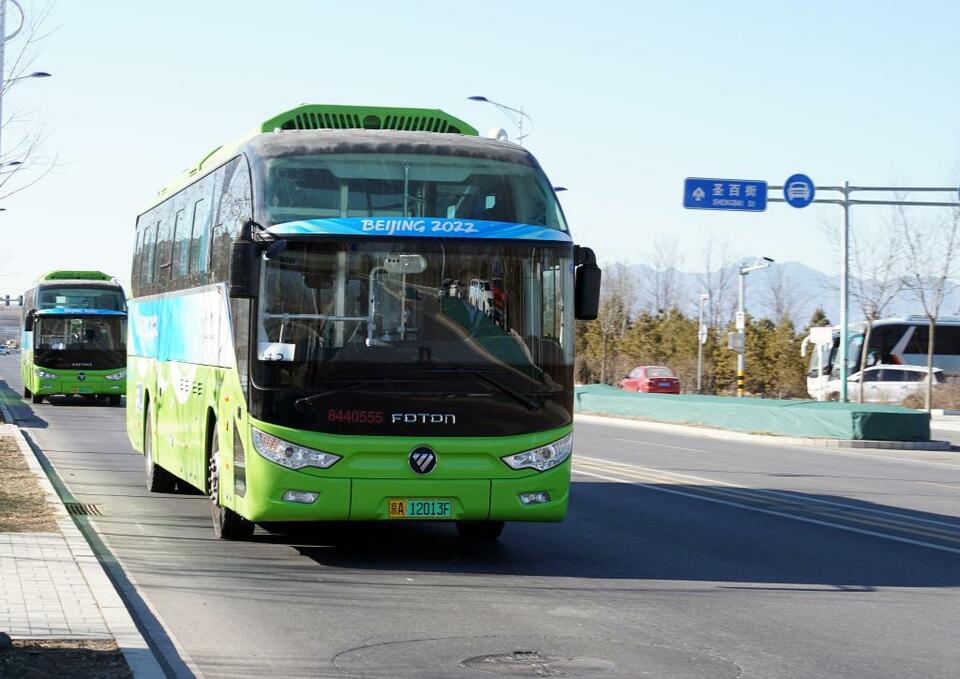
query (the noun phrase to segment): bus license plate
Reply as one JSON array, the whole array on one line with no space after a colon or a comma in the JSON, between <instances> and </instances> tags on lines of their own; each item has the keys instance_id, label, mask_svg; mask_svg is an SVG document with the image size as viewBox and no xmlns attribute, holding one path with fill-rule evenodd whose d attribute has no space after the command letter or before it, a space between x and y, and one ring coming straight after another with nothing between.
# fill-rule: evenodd
<instances>
[{"instance_id":1,"label":"bus license plate","mask_svg":"<svg viewBox=\"0 0 960 679\"><path fill-rule=\"evenodd\" d=\"M392 498L388 500L388 516L392 519L425 519L452 518L452 501L442 499L426 499Z\"/></svg>"}]
</instances>

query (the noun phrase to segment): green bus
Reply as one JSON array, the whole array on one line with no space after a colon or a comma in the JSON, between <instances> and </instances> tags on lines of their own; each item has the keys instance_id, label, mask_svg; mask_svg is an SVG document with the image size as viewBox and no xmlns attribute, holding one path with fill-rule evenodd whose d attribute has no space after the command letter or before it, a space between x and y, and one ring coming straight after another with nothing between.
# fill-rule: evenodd
<instances>
[{"instance_id":1,"label":"green bus","mask_svg":"<svg viewBox=\"0 0 960 679\"><path fill-rule=\"evenodd\" d=\"M168 493L187 483L210 496L215 536L225 539L249 539L256 523L329 521L430 520L455 522L462 537L496 540L506 521L561 521L567 512L572 444L574 318L595 319L601 273L591 250L574 246L554 191L534 157L519 145L480 137L470 125L439 110L305 105L269 119L234 143L216 148L160 194L137 219L130 316L127 428L132 445L144 454L147 489Z\"/></svg>"},{"instance_id":2,"label":"green bus","mask_svg":"<svg viewBox=\"0 0 960 679\"><path fill-rule=\"evenodd\" d=\"M126 303L122 286L112 277L99 271L61 270L44 274L23 296L23 322L21 342L21 374L24 398L32 398L33 403L40 403L45 398L57 395L77 395L108 400L111 405L120 405L122 396L126 391Z\"/></svg>"}]
</instances>

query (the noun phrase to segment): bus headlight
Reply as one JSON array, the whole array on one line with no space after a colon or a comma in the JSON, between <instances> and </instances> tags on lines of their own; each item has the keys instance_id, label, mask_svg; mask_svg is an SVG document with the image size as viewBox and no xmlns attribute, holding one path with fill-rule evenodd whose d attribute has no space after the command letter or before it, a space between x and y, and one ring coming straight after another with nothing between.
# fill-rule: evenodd
<instances>
[{"instance_id":1,"label":"bus headlight","mask_svg":"<svg viewBox=\"0 0 960 679\"><path fill-rule=\"evenodd\" d=\"M291 443L261 431L255 428L251 428L254 448L260 455L270 461L291 469L300 469L306 467L329 468L339 460L340 456Z\"/></svg>"},{"instance_id":2,"label":"bus headlight","mask_svg":"<svg viewBox=\"0 0 960 679\"><path fill-rule=\"evenodd\" d=\"M105 379L115 381L126 379L127 375L126 368L115 373L110 374L105 376Z\"/></svg>"},{"instance_id":3,"label":"bus headlight","mask_svg":"<svg viewBox=\"0 0 960 679\"><path fill-rule=\"evenodd\" d=\"M503 457L502 461L515 470L526 469L533 469L543 471L550 469L560 464L570 457L572 450L572 433L552 443L532 450Z\"/></svg>"},{"instance_id":4,"label":"bus headlight","mask_svg":"<svg viewBox=\"0 0 960 679\"><path fill-rule=\"evenodd\" d=\"M58 375L43 370L39 368L35 368L35 375L39 378L45 380L52 380L57 379Z\"/></svg>"}]
</instances>

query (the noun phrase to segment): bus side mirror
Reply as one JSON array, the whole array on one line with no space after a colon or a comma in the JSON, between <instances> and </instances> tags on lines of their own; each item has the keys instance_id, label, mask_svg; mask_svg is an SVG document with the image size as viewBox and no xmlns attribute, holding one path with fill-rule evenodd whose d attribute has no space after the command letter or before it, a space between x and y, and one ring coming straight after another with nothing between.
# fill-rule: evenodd
<instances>
[{"instance_id":1,"label":"bus side mirror","mask_svg":"<svg viewBox=\"0 0 960 679\"><path fill-rule=\"evenodd\" d=\"M575 319L580 320L594 320L598 317L601 280L601 269L597 266L595 256L592 250L585 247L575 246L575 288L574 293Z\"/></svg>"},{"instance_id":2,"label":"bus side mirror","mask_svg":"<svg viewBox=\"0 0 960 679\"><path fill-rule=\"evenodd\" d=\"M27 332L32 332L34 327L35 315L35 310L31 309L27 313L24 320L24 330Z\"/></svg>"},{"instance_id":3,"label":"bus side mirror","mask_svg":"<svg viewBox=\"0 0 960 679\"><path fill-rule=\"evenodd\" d=\"M254 298L258 289L260 258L263 249L259 244L247 239L239 239L231 242L230 259L229 294L231 298Z\"/></svg>"}]
</instances>

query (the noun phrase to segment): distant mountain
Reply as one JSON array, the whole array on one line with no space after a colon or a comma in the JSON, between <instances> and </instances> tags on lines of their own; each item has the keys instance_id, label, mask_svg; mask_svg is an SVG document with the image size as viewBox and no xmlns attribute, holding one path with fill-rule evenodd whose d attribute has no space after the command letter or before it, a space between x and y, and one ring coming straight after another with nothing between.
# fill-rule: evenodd
<instances>
[{"instance_id":1,"label":"distant mountain","mask_svg":"<svg viewBox=\"0 0 960 679\"><path fill-rule=\"evenodd\" d=\"M774 263L767 268L748 274L746 282L746 309L755 316L774 317L773 289L782 281L793 320L798 327L805 326L819 305L833 324L839 323L840 314L839 275L832 275L819 271L799 262ZM681 300L681 308L688 313L697 313L699 293L706 291L703 285L704 274L674 270L673 274L677 296ZM645 263L628 267L635 278L638 292L637 303L639 308L653 308L655 272ZM922 314L922 308L909 291L901 291L887 309L886 316ZM726 317L732 318L737 302L737 266L731 266L724 272L730 282L725 297ZM941 315L960 315L960 288L951 291L942 307ZM851 294L849 312L851 321L860 320L864 317Z\"/></svg>"}]
</instances>

